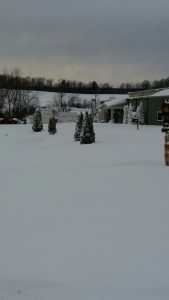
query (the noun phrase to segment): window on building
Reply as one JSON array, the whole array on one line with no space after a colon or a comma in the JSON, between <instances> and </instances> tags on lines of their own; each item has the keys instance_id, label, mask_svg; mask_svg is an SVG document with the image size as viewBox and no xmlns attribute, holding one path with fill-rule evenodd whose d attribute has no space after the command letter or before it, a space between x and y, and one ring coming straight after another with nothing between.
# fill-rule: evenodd
<instances>
[{"instance_id":1,"label":"window on building","mask_svg":"<svg viewBox=\"0 0 169 300\"><path fill-rule=\"evenodd\" d=\"M157 114L157 121L163 121L163 116L161 111L158 111Z\"/></svg>"}]
</instances>

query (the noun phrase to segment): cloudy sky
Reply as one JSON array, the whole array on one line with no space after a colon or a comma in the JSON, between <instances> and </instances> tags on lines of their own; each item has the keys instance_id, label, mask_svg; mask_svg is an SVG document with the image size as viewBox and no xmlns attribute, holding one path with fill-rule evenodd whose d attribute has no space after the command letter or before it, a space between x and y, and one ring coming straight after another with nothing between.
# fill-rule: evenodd
<instances>
[{"instance_id":1,"label":"cloudy sky","mask_svg":"<svg viewBox=\"0 0 169 300\"><path fill-rule=\"evenodd\" d=\"M139 82L145 79L151 80L165 78L169 76L169 0L69 0L0 0L0 71L2 72L5 67L10 70L16 67L21 69L24 76L39 76L49 78L53 78L55 82L61 78L87 82L95 80L99 83L109 82L115 86L123 82Z\"/></svg>"}]
</instances>

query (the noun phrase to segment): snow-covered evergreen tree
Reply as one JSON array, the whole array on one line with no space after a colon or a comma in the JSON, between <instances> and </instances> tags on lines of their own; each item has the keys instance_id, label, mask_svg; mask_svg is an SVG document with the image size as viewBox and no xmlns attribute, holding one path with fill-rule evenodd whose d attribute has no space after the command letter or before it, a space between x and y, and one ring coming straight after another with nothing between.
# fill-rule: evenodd
<instances>
[{"instance_id":1,"label":"snow-covered evergreen tree","mask_svg":"<svg viewBox=\"0 0 169 300\"><path fill-rule=\"evenodd\" d=\"M91 122L88 112L86 112L82 127L82 130L80 136L80 143L83 144L90 144L94 142L95 136L93 134L94 131L91 130Z\"/></svg>"},{"instance_id":2,"label":"snow-covered evergreen tree","mask_svg":"<svg viewBox=\"0 0 169 300\"><path fill-rule=\"evenodd\" d=\"M92 99L91 104L91 113L94 118L96 115L96 99Z\"/></svg>"},{"instance_id":3,"label":"snow-covered evergreen tree","mask_svg":"<svg viewBox=\"0 0 169 300\"><path fill-rule=\"evenodd\" d=\"M43 129L43 125L41 112L40 108L37 108L34 114L33 126L32 127L33 131L38 132L42 131Z\"/></svg>"},{"instance_id":4,"label":"snow-covered evergreen tree","mask_svg":"<svg viewBox=\"0 0 169 300\"><path fill-rule=\"evenodd\" d=\"M136 115L138 119L139 124L143 125L144 123L144 114L143 105L141 101L139 105L140 106L138 106L136 111Z\"/></svg>"},{"instance_id":5,"label":"snow-covered evergreen tree","mask_svg":"<svg viewBox=\"0 0 169 300\"><path fill-rule=\"evenodd\" d=\"M128 123L130 124L132 122L133 114L134 109L131 103L130 102L128 109Z\"/></svg>"},{"instance_id":6,"label":"snow-covered evergreen tree","mask_svg":"<svg viewBox=\"0 0 169 300\"><path fill-rule=\"evenodd\" d=\"M128 105L125 105L123 109L123 124L128 124L128 109L129 109Z\"/></svg>"},{"instance_id":7,"label":"snow-covered evergreen tree","mask_svg":"<svg viewBox=\"0 0 169 300\"><path fill-rule=\"evenodd\" d=\"M92 144L93 143L95 142L95 134L93 124L93 118L91 114L90 113L89 118L90 132Z\"/></svg>"},{"instance_id":8,"label":"snow-covered evergreen tree","mask_svg":"<svg viewBox=\"0 0 169 300\"><path fill-rule=\"evenodd\" d=\"M56 125L56 119L53 117L52 116L49 120L48 126L48 130L49 134L55 134L57 132Z\"/></svg>"},{"instance_id":9,"label":"snow-covered evergreen tree","mask_svg":"<svg viewBox=\"0 0 169 300\"><path fill-rule=\"evenodd\" d=\"M83 116L82 112L81 112L77 119L75 132L74 135L74 140L76 141L80 141L80 136L82 128L83 122Z\"/></svg>"}]
</instances>

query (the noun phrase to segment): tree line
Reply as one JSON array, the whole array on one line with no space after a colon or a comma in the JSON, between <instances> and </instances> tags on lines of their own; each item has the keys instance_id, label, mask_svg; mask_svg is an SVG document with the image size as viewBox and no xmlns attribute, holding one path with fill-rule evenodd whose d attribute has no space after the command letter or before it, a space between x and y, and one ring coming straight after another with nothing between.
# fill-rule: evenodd
<instances>
[{"instance_id":1,"label":"tree line","mask_svg":"<svg viewBox=\"0 0 169 300\"><path fill-rule=\"evenodd\" d=\"M127 85L121 88L114 88L112 84L107 83L99 84L95 81L90 82L86 83L79 81L71 80L59 79L57 83L54 82L53 79L47 79L43 77L37 77L35 78L18 76L17 71L9 73L5 72L2 74L0 74L0 89L6 88L9 89L18 88L28 90L44 91L51 92L67 93L90 94L120 94L120 93L124 94L129 92L135 90L134 88Z\"/></svg>"},{"instance_id":2,"label":"tree line","mask_svg":"<svg viewBox=\"0 0 169 300\"><path fill-rule=\"evenodd\" d=\"M39 105L38 98L38 91L48 91L56 93L56 96L53 102L54 105L58 107L62 112L72 107L87 108L95 106L93 102L89 103L89 101L85 100L81 101L78 94L91 94L95 95L95 99L97 94L126 94L131 91L145 90L150 89L161 88L165 88L169 87L169 77L159 80L155 80L152 82L145 80L140 83L135 84L131 83L122 83L118 88L114 88L113 85L108 84L110 83L99 84L95 81L87 83L80 82L61 79L55 84L52 79L46 79L42 77L30 78L32 77L23 77L21 70L16 68L11 71L4 70L0 77L0 117L5 117L12 121L15 118L22 120L27 116L33 114L35 110Z\"/></svg>"},{"instance_id":3,"label":"tree line","mask_svg":"<svg viewBox=\"0 0 169 300\"><path fill-rule=\"evenodd\" d=\"M117 87L115 87L111 84L107 82L105 83L98 83L95 81L93 81L86 83L79 81L72 80L60 79L56 83L51 79L47 79L44 77L37 77L33 78L29 76L23 78L21 70L16 68L11 71L5 69L0 76L0 89L23 89L28 90L45 91L65 93L91 94L126 94L126 93L138 90L143 90L161 88L165 88L169 87L169 77L158 80L151 81L147 80L143 80L142 82L132 83L133 82L122 83Z\"/></svg>"}]
</instances>

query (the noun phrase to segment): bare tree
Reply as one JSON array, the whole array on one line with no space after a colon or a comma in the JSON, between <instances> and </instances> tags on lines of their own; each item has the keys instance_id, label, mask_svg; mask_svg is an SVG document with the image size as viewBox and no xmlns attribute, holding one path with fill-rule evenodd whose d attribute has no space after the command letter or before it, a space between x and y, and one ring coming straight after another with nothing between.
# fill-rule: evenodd
<instances>
[{"instance_id":1,"label":"bare tree","mask_svg":"<svg viewBox=\"0 0 169 300\"><path fill-rule=\"evenodd\" d=\"M59 92L55 94L53 101L53 105L58 108L59 111L64 111L66 109L67 105L66 94L61 92Z\"/></svg>"},{"instance_id":2,"label":"bare tree","mask_svg":"<svg viewBox=\"0 0 169 300\"><path fill-rule=\"evenodd\" d=\"M13 111L13 115L17 118L22 120L23 119L30 114L32 114L39 105L39 103L38 92L27 91L23 90L24 91L18 91L17 100L14 107Z\"/></svg>"},{"instance_id":3,"label":"bare tree","mask_svg":"<svg viewBox=\"0 0 169 300\"><path fill-rule=\"evenodd\" d=\"M71 107L77 107L82 106L81 100L78 94L70 94L68 97L68 106Z\"/></svg>"},{"instance_id":4,"label":"bare tree","mask_svg":"<svg viewBox=\"0 0 169 300\"><path fill-rule=\"evenodd\" d=\"M5 69L4 69L3 73L6 79L6 88L0 90L0 107L1 111L5 116L11 120L14 118L22 119L26 117L29 113L31 110L36 108L38 104L38 96L37 92L35 92L24 90L21 89L21 73L20 69L16 68L9 72Z\"/></svg>"},{"instance_id":5,"label":"bare tree","mask_svg":"<svg viewBox=\"0 0 169 300\"><path fill-rule=\"evenodd\" d=\"M37 106L39 105L38 94L37 92L28 91L24 90L8 89L2 89L4 90L0 90L0 106L1 112L3 112L5 116L11 120L14 118L23 119L32 111L34 111Z\"/></svg>"}]
</instances>

